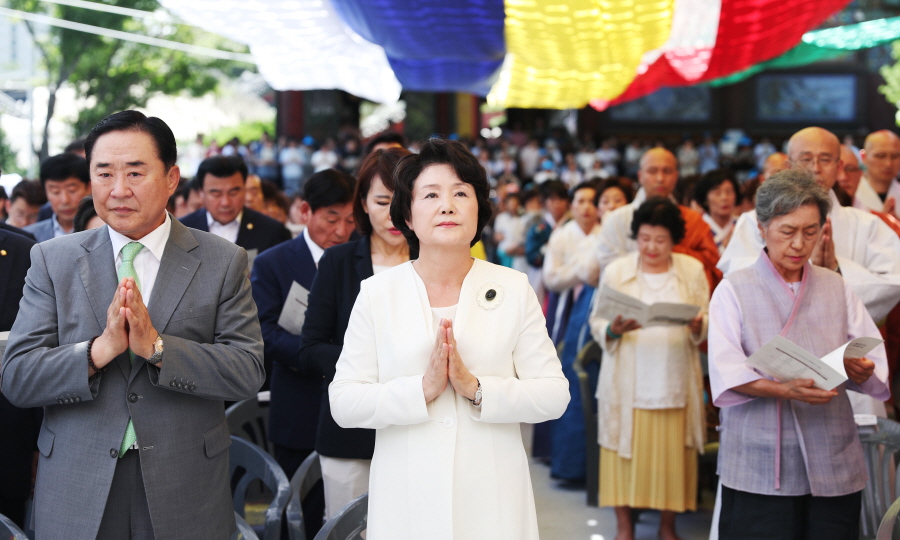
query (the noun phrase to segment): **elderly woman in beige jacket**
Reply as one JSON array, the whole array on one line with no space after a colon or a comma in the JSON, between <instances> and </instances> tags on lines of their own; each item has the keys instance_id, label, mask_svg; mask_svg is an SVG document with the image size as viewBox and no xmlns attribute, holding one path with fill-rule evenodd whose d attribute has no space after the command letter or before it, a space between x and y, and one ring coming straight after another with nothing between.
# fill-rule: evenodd
<instances>
[{"instance_id":1,"label":"elderly woman in beige jacket","mask_svg":"<svg viewBox=\"0 0 900 540\"><path fill-rule=\"evenodd\" d=\"M705 339L709 296L709 285L701 262L689 256L671 252L684 235L684 222L677 206L667 199L656 197L644 202L635 212L632 229L639 250L612 261L604 270L600 285L633 296L648 304L659 302L683 303L700 306L699 314L688 325L641 328L636 321L618 316L611 321L600 316L597 303L590 320L592 334L605 351L597 390L600 446L600 504L616 508L618 527L617 540L631 540L635 534L630 508L648 508L662 510L659 535L663 540L675 540L675 513L696 509L697 453L703 448L702 375L697 345Z\"/></svg>"}]
</instances>

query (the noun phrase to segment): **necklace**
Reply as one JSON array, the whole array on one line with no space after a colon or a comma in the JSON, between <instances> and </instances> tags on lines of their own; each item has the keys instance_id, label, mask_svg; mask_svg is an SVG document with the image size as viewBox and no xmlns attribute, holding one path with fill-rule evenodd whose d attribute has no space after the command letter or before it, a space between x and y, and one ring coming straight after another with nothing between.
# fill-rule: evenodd
<instances>
[{"instance_id":1,"label":"necklace","mask_svg":"<svg viewBox=\"0 0 900 540\"><path fill-rule=\"evenodd\" d=\"M671 277L670 271L670 261L666 260L666 271L663 273L667 276L662 280L660 285L656 287L651 286L649 281L646 277L647 272L643 271L643 260L639 260L639 271L638 276L642 286L651 292L660 292L666 288Z\"/></svg>"}]
</instances>

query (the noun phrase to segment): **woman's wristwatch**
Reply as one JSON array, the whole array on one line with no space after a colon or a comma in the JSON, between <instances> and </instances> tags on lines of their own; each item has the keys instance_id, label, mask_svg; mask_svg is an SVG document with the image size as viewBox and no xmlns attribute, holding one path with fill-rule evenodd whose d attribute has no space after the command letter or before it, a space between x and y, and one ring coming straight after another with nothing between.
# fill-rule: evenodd
<instances>
[{"instance_id":1,"label":"woman's wristwatch","mask_svg":"<svg viewBox=\"0 0 900 540\"><path fill-rule=\"evenodd\" d=\"M482 387L480 381L476 378L478 385L474 397L474 399L470 399L470 401L476 408L480 408L482 403Z\"/></svg>"}]
</instances>

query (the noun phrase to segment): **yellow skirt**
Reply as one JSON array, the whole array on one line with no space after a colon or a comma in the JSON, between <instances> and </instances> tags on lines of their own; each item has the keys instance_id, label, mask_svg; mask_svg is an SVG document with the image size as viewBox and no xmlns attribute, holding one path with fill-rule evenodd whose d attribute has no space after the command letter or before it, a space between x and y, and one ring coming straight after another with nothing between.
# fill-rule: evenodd
<instances>
[{"instance_id":1,"label":"yellow skirt","mask_svg":"<svg viewBox=\"0 0 900 540\"><path fill-rule=\"evenodd\" d=\"M632 459L621 458L617 452L601 447L599 493L601 506L621 506L682 512L696 509L698 481L698 451L694 449L685 447L685 409L671 409L653 410L634 409L633 423Z\"/></svg>"}]
</instances>

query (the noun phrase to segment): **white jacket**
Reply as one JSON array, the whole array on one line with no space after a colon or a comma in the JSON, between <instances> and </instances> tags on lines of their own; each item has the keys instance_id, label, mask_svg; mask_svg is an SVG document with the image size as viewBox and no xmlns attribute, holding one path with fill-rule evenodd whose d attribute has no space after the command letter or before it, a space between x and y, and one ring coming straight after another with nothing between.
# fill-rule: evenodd
<instances>
[{"instance_id":1,"label":"white jacket","mask_svg":"<svg viewBox=\"0 0 900 540\"><path fill-rule=\"evenodd\" d=\"M409 262L364 280L347 328L342 352L329 391L332 414L339 426L378 429L370 479L368 534L369 540L538 539L538 530L526 453L523 447L519 423L552 420L562 415L569 401L568 384L547 331L539 303L524 274L476 259L463 283L453 326L461 358L483 387L483 400L480 410L449 387L441 396L426 404L421 383L435 342L431 311L425 287Z\"/></svg>"}]
</instances>

